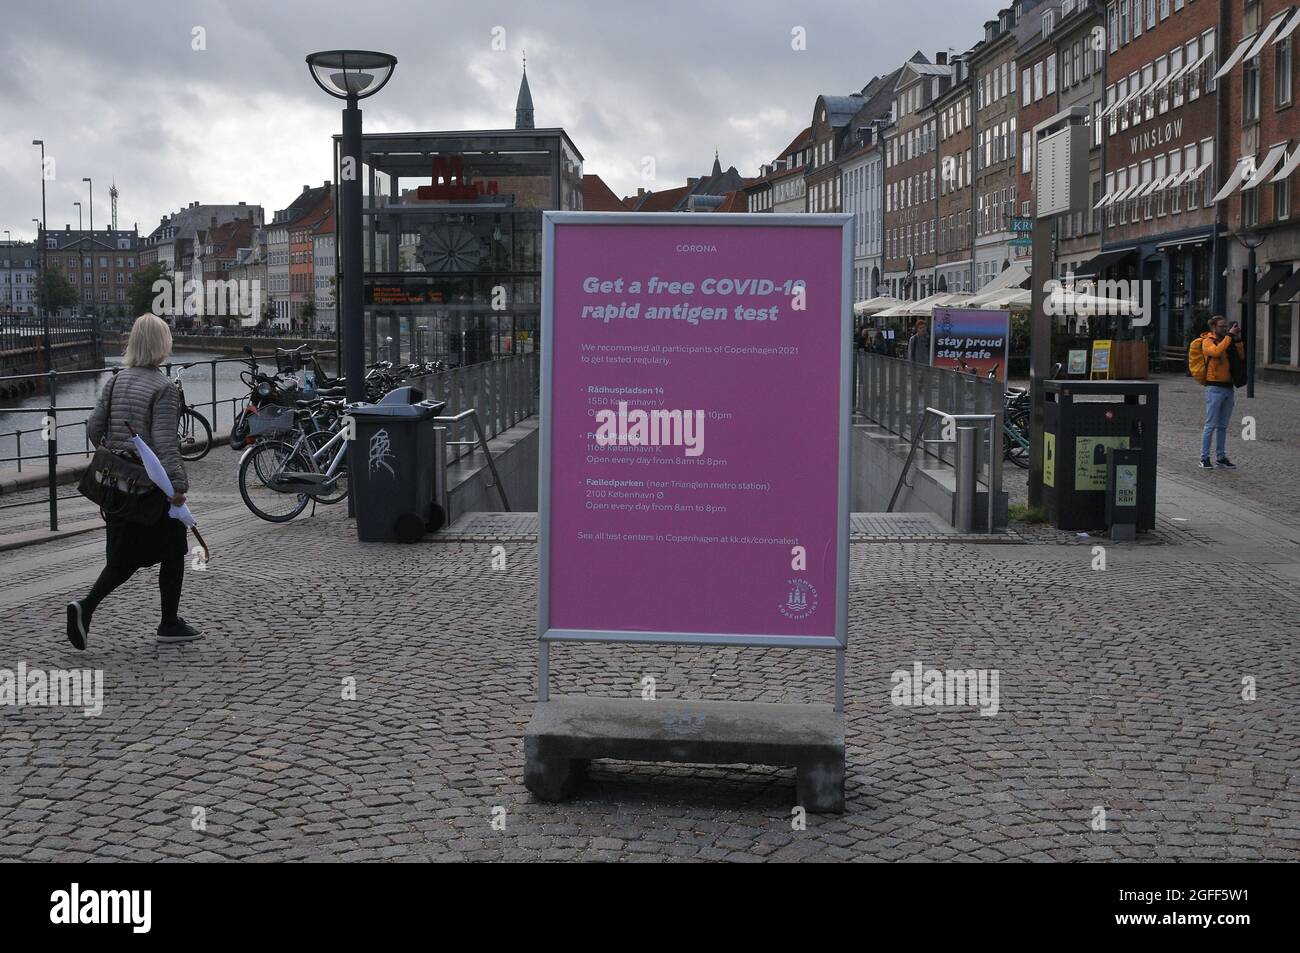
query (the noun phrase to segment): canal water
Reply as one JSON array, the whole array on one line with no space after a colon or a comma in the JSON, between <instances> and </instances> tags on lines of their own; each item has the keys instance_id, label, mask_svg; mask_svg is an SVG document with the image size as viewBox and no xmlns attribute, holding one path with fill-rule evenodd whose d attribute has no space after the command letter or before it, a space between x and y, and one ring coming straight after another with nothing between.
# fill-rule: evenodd
<instances>
[{"instance_id":1,"label":"canal water","mask_svg":"<svg viewBox=\"0 0 1300 953\"><path fill-rule=\"evenodd\" d=\"M233 419L232 399L247 397L248 389L238 377L248 364L229 353L179 351L172 356L172 375L180 373L188 403L206 417L218 434L228 432ZM21 450L23 469L40 466L48 450L41 434L42 418L49 399L43 394L37 394L24 399L0 404L0 470L17 467L16 457ZM112 375L108 371L61 380L57 392L57 405L61 407L89 407L96 403L103 388ZM57 414L60 452L87 449L85 422L89 414L89 410L67 410ZM214 360L223 362L215 365L217 405L215 421L212 406L213 364L201 362L181 372L179 365ZM121 355L107 355L106 362L109 367L121 366ZM15 408L34 408L42 413L15 413ZM261 365L264 372L273 373L274 362ZM74 462L74 457L60 456L61 462Z\"/></svg>"}]
</instances>

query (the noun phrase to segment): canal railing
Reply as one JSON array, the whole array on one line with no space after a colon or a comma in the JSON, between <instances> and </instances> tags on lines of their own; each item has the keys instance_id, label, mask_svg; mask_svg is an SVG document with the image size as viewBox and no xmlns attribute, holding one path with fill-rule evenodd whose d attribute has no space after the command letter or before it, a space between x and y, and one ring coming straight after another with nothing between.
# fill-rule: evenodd
<instances>
[{"instance_id":1,"label":"canal railing","mask_svg":"<svg viewBox=\"0 0 1300 953\"><path fill-rule=\"evenodd\" d=\"M444 414L455 419L447 422L446 445L457 450L444 461L446 467L475 452L475 444L493 438L539 410L540 360L536 352L457 367L408 381L425 392L425 397L448 401ZM58 382L115 372L121 367L103 367L93 369L0 377L0 384L37 378L47 382L49 400L44 406L0 408L0 413L43 415L36 426L0 434L0 454L13 439L14 456L0 456L0 465L15 464L21 473L25 462L45 461L47 498L0 505L0 510L49 502L49 530L58 530L58 502L80 497L76 494L58 495L58 464L61 458L76 457L87 459L95 452L88 437L88 417L60 425L57 415L78 412L88 415L95 405L57 405ZM221 409L229 406L229 426L249 397L247 392L224 398L217 396L217 365L226 364L248 365L248 355L241 358L224 358L187 362L170 362L161 366L170 377L196 367L207 366L210 388L207 400L197 400L195 391L186 389L186 406L202 412L208 407L214 442L221 431ZM46 446L43 452L23 453L22 437L39 431ZM80 441L72 438L73 449L60 449L60 431L81 427ZM277 354L252 356L260 364L276 364ZM334 355L334 351L316 351L316 357Z\"/></svg>"},{"instance_id":2,"label":"canal railing","mask_svg":"<svg viewBox=\"0 0 1300 953\"><path fill-rule=\"evenodd\" d=\"M45 345L45 322L41 317L22 314L1 314L0 319L0 351L41 350ZM51 318L49 330L51 344L63 344L95 341L100 335L100 326L96 319L88 317Z\"/></svg>"}]
</instances>

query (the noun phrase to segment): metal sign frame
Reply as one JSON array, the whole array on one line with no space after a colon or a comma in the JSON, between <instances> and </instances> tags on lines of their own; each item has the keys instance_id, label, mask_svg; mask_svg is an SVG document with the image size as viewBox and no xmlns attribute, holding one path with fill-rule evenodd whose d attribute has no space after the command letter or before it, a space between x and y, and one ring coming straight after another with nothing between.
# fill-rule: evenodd
<instances>
[{"instance_id":1,"label":"metal sign frame","mask_svg":"<svg viewBox=\"0 0 1300 953\"><path fill-rule=\"evenodd\" d=\"M541 702L549 699L549 647L551 642L591 642L835 649L836 653L835 708L843 711L844 656L848 632L850 445L853 347L852 342L853 215L846 213L821 214L673 213L568 212L546 211L543 215L541 330L542 342L540 411L539 494L539 576L538 609L539 667L538 695ZM549 618L552 422L555 277L555 230L566 225L599 225L690 226L698 240L702 231L717 226L832 228L841 230L840 360L837 537L837 594L835 636L795 636L746 633L632 632L551 628Z\"/></svg>"}]
</instances>

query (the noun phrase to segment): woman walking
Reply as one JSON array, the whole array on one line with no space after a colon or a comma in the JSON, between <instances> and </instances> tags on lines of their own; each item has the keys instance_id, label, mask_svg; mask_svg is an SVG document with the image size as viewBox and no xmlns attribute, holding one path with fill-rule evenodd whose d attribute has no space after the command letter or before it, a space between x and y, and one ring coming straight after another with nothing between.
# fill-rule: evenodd
<instances>
[{"instance_id":1,"label":"woman walking","mask_svg":"<svg viewBox=\"0 0 1300 953\"><path fill-rule=\"evenodd\" d=\"M158 457L171 480L176 493L171 502L176 505L184 504L189 483L179 452L177 430L179 407L179 392L159 366L171 355L172 339L168 325L155 315L143 315L134 322L125 350L124 367L105 388L87 423L88 437L94 446L104 439L111 450L135 455L130 429L138 433ZM187 544L185 524L163 512L161 518L149 526L107 517L106 565L88 595L67 605L67 638L75 648L84 651L92 617L104 598L130 578L138 569L159 565L161 621L156 633L159 644L190 642L203 636L178 616Z\"/></svg>"}]
</instances>

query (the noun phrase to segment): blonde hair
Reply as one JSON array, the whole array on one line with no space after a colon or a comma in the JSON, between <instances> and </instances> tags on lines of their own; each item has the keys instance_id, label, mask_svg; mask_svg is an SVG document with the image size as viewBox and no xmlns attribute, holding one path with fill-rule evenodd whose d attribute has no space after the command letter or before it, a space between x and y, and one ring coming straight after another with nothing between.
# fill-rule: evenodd
<instances>
[{"instance_id":1,"label":"blonde hair","mask_svg":"<svg viewBox=\"0 0 1300 953\"><path fill-rule=\"evenodd\" d=\"M172 350L172 336L168 323L153 314L143 314L135 320L126 345L124 356L124 364L129 367L156 367L168 358Z\"/></svg>"}]
</instances>

